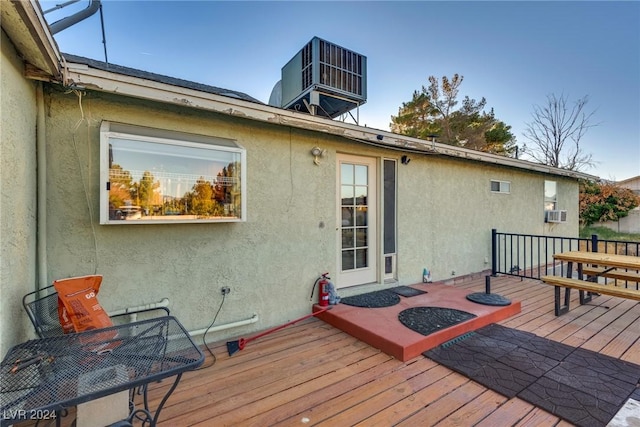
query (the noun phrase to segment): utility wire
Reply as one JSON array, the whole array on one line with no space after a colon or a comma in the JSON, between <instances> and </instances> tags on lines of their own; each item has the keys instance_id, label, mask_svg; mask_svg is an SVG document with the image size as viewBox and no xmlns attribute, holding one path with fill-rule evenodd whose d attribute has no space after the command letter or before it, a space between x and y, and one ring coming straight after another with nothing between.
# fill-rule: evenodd
<instances>
[{"instance_id":1,"label":"utility wire","mask_svg":"<svg viewBox=\"0 0 640 427\"><path fill-rule=\"evenodd\" d=\"M213 326L218 316L225 301L226 294L223 294L223 297L219 307L211 323L207 328L204 333L202 339L204 345L209 353L213 359L212 363L206 366L202 366L196 370L206 369L212 366L216 363L217 359L215 355L211 349L206 341L206 336L211 327Z\"/></svg>"}]
</instances>

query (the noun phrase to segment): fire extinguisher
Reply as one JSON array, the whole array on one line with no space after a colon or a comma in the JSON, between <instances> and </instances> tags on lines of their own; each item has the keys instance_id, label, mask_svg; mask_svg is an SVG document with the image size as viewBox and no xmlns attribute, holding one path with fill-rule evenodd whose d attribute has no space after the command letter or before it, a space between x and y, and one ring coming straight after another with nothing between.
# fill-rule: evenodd
<instances>
[{"instance_id":1,"label":"fire extinguisher","mask_svg":"<svg viewBox=\"0 0 640 427\"><path fill-rule=\"evenodd\" d=\"M328 286L330 279L327 272L323 274L316 280L312 289L310 300L313 298L313 294L315 290L316 285L319 285L318 298L318 305L323 306L329 306L329 291Z\"/></svg>"}]
</instances>

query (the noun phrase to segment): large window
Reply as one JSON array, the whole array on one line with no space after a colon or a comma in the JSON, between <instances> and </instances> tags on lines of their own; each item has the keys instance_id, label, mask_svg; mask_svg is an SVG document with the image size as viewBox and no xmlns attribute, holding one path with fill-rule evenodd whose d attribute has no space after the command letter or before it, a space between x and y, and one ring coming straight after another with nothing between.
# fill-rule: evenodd
<instances>
[{"instance_id":1,"label":"large window","mask_svg":"<svg viewBox=\"0 0 640 427\"><path fill-rule=\"evenodd\" d=\"M160 130L103 121L101 128L101 165L100 224L172 223L181 222L220 222L241 221L245 220L245 150L233 140Z\"/></svg>"}]
</instances>

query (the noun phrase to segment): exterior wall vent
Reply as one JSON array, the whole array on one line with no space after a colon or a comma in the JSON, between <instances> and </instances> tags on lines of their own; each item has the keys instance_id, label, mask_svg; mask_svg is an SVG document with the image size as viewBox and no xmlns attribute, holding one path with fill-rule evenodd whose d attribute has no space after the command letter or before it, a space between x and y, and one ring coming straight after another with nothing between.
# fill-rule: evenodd
<instances>
[{"instance_id":1,"label":"exterior wall vent","mask_svg":"<svg viewBox=\"0 0 640 427\"><path fill-rule=\"evenodd\" d=\"M548 210L550 211L546 211L546 222L551 223L559 223L566 222L567 220L567 211L565 210Z\"/></svg>"},{"instance_id":2,"label":"exterior wall vent","mask_svg":"<svg viewBox=\"0 0 640 427\"><path fill-rule=\"evenodd\" d=\"M316 37L309 41L282 69L281 92L280 108L305 112L316 115L334 118L346 113L366 102L366 57L362 55Z\"/></svg>"}]
</instances>

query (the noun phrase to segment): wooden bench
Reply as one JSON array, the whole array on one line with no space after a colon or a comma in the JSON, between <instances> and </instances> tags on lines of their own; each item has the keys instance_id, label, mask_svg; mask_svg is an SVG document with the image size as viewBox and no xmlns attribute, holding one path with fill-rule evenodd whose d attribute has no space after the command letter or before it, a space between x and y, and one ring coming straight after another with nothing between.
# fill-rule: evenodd
<instances>
[{"instance_id":1,"label":"wooden bench","mask_svg":"<svg viewBox=\"0 0 640 427\"><path fill-rule=\"evenodd\" d=\"M614 268L596 267L588 267L584 266L582 270L583 274L594 277L602 277L631 282L640 283L640 273L633 272L629 271L619 271Z\"/></svg>"},{"instance_id":2,"label":"wooden bench","mask_svg":"<svg viewBox=\"0 0 640 427\"><path fill-rule=\"evenodd\" d=\"M585 301L584 292L587 292L625 298L640 301L640 290L633 288L627 288L618 286L601 284L593 282L582 280L557 276L544 276L540 279L546 284L555 286L555 315L558 316L569 311L569 302L570 296L569 289L576 289L580 291L580 299L582 305ZM560 287L566 288L565 295L565 301L562 307L560 303Z\"/></svg>"}]
</instances>

